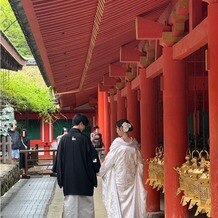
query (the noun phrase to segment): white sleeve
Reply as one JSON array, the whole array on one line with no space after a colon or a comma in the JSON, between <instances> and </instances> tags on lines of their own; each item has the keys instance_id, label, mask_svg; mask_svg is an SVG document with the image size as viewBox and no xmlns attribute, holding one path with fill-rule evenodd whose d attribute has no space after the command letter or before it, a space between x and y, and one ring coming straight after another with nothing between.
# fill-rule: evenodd
<instances>
[{"instance_id":1,"label":"white sleeve","mask_svg":"<svg viewBox=\"0 0 218 218\"><path fill-rule=\"evenodd\" d=\"M118 153L118 149L114 148L116 149L111 149L107 155L106 156L104 161L101 165L101 167L98 175L100 176L104 176L107 172L109 170L112 168L116 161L118 156L119 156ZM113 147L114 143L114 141L111 146L111 148Z\"/></svg>"}]
</instances>

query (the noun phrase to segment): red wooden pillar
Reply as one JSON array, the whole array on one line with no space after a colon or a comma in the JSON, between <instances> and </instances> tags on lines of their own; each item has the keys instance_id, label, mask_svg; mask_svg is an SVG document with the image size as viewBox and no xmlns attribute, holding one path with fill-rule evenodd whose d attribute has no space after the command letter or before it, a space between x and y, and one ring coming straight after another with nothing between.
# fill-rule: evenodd
<instances>
[{"instance_id":1,"label":"red wooden pillar","mask_svg":"<svg viewBox=\"0 0 218 218\"><path fill-rule=\"evenodd\" d=\"M201 21L202 19L202 0L190 0L189 3L189 31L193 30Z\"/></svg>"},{"instance_id":2,"label":"red wooden pillar","mask_svg":"<svg viewBox=\"0 0 218 218\"><path fill-rule=\"evenodd\" d=\"M140 107L138 99L137 92L136 90L132 90L131 88L131 84L132 83L128 82L127 87L127 119L132 123L134 128L132 132L131 131L131 136L135 138L139 141L140 141Z\"/></svg>"},{"instance_id":3,"label":"red wooden pillar","mask_svg":"<svg viewBox=\"0 0 218 218\"><path fill-rule=\"evenodd\" d=\"M50 137L50 133L49 129L50 131L49 124L50 123L46 122L44 124L44 143L45 141L44 146L44 150L49 150L50 148L51 143L50 142L49 135ZM44 153L44 157L49 157L49 155L50 155L48 151L47 151L45 152Z\"/></svg>"},{"instance_id":4,"label":"red wooden pillar","mask_svg":"<svg viewBox=\"0 0 218 218\"><path fill-rule=\"evenodd\" d=\"M141 68L140 73L140 106L141 140L141 149L142 155L144 160L147 160L155 156L155 148L157 145L157 125L156 119L157 121L156 106L156 95L155 84L153 79L146 79L146 70ZM154 190L150 185L146 184L145 187L147 191L147 203L146 207L148 212L155 212L160 210L160 195L159 191ZM144 165L143 178L144 184L148 178L148 165L146 161Z\"/></svg>"},{"instance_id":5,"label":"red wooden pillar","mask_svg":"<svg viewBox=\"0 0 218 218\"><path fill-rule=\"evenodd\" d=\"M177 173L174 169L174 167L179 166L185 161L185 155L187 148L187 122L186 99L185 72L185 66L183 61L176 61L172 59L172 47L164 47L163 50L163 74L164 78L163 91L163 99L164 141L164 178L165 200L165 217L180 218L187 217L187 208L182 206L180 203L181 199L181 195L177 196L176 194L179 186L179 177Z\"/></svg>"},{"instance_id":6,"label":"red wooden pillar","mask_svg":"<svg viewBox=\"0 0 218 218\"><path fill-rule=\"evenodd\" d=\"M218 72L218 43L218 27L217 23L218 15L218 0L212 0L214 1L209 1L210 3L208 7L208 58L209 56L208 63L209 70L208 77L208 81L209 89L208 87L209 95L209 112L210 146L210 175L211 197L211 217L218 217Z\"/></svg>"},{"instance_id":7,"label":"red wooden pillar","mask_svg":"<svg viewBox=\"0 0 218 218\"><path fill-rule=\"evenodd\" d=\"M93 127L97 125L98 121L98 104L95 111L95 118L93 122Z\"/></svg>"},{"instance_id":8,"label":"red wooden pillar","mask_svg":"<svg viewBox=\"0 0 218 218\"><path fill-rule=\"evenodd\" d=\"M121 96L121 92L119 89L117 92L117 120L124 119L127 117L125 103L125 98Z\"/></svg>"},{"instance_id":9,"label":"red wooden pillar","mask_svg":"<svg viewBox=\"0 0 218 218\"><path fill-rule=\"evenodd\" d=\"M105 140L104 129L104 91L100 91L100 89L98 86L98 125L100 129L100 132L102 133L102 137L104 141Z\"/></svg>"},{"instance_id":10,"label":"red wooden pillar","mask_svg":"<svg viewBox=\"0 0 218 218\"><path fill-rule=\"evenodd\" d=\"M106 152L106 154L109 150L109 147L111 143L110 130L110 122L109 107L108 96L107 92L104 92L104 133L105 137L104 140L104 144Z\"/></svg>"},{"instance_id":11,"label":"red wooden pillar","mask_svg":"<svg viewBox=\"0 0 218 218\"><path fill-rule=\"evenodd\" d=\"M110 118L111 135L111 143L117 136L116 129L115 125L117 120L117 111L116 102L114 98L114 95L110 95L110 113L111 117L110 115L111 120Z\"/></svg>"}]
</instances>

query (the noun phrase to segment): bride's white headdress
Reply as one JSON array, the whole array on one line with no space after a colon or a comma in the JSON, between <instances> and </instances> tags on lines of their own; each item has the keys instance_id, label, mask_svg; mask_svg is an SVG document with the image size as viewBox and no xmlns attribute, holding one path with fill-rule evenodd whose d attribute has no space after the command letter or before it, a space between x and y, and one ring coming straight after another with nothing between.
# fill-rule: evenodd
<instances>
[{"instance_id":1,"label":"bride's white headdress","mask_svg":"<svg viewBox=\"0 0 218 218\"><path fill-rule=\"evenodd\" d=\"M128 132L131 127L131 124L126 122L125 122L122 124L123 132Z\"/></svg>"}]
</instances>

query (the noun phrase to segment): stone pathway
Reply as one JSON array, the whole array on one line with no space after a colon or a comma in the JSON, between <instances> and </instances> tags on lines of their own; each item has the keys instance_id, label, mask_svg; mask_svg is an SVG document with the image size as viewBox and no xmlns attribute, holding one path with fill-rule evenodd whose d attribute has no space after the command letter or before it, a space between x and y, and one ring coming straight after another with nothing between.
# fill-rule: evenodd
<instances>
[{"instance_id":1,"label":"stone pathway","mask_svg":"<svg viewBox=\"0 0 218 218\"><path fill-rule=\"evenodd\" d=\"M32 178L28 180L26 180L25 184L11 197L13 197L9 202L3 209L1 213L1 217L7 218L24 217L36 217L41 218L39 217L44 217L46 211L54 190L56 178L55 178L48 176L43 176L45 177L37 178ZM11 189L15 188L16 190L16 185L20 185L18 184L17 184ZM7 194L3 197L7 197L8 192Z\"/></svg>"},{"instance_id":2,"label":"stone pathway","mask_svg":"<svg viewBox=\"0 0 218 218\"><path fill-rule=\"evenodd\" d=\"M48 212L46 216L48 218L60 218L62 217L63 205L63 201L64 199L63 194L63 190L59 188L59 187L56 183L56 189L55 187L54 195L48 208ZM95 218L107 218L106 211L103 204L101 194L101 189L102 185L101 182L101 178L98 178L98 187L94 192L94 196L95 214Z\"/></svg>"}]
</instances>

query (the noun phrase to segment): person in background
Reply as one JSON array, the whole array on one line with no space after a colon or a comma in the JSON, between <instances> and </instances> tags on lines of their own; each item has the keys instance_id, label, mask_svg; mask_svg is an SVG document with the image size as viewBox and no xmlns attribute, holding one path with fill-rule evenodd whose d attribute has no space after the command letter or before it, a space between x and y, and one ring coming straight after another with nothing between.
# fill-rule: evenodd
<instances>
[{"instance_id":1,"label":"person in background","mask_svg":"<svg viewBox=\"0 0 218 218\"><path fill-rule=\"evenodd\" d=\"M114 140L111 145L110 150L101 166L99 174L102 178L102 189L103 201L105 205L107 212L108 218L120 217L131 218L142 218L146 217L145 204L146 206L146 193L144 188L142 179L143 167L143 161L139 149L140 147L137 141L129 136L129 132L133 130L132 124L126 119L122 119L116 122L116 130L119 137Z\"/></svg>"},{"instance_id":2,"label":"person in background","mask_svg":"<svg viewBox=\"0 0 218 218\"><path fill-rule=\"evenodd\" d=\"M23 128L25 129L22 129L21 136L21 143L20 150L29 150L30 148L30 140L27 134L27 129ZM21 178L30 178L30 176L28 176L26 171L25 170L25 154L21 152L20 154L19 165L19 166L21 170ZM28 155L30 154L26 154L27 159L28 157Z\"/></svg>"},{"instance_id":3,"label":"person in background","mask_svg":"<svg viewBox=\"0 0 218 218\"><path fill-rule=\"evenodd\" d=\"M63 186L64 200L63 217L66 218L75 217L94 218L94 204L93 197L94 187L97 187L97 179L96 175L99 171L100 165L100 161L97 152L91 143L90 138L82 133L84 129L88 126L89 122L86 116L81 114L76 114L73 118L73 126L70 130L69 133L64 135L61 139L58 147L57 158L57 178L59 187L62 188Z\"/></svg>"},{"instance_id":4,"label":"person in background","mask_svg":"<svg viewBox=\"0 0 218 218\"><path fill-rule=\"evenodd\" d=\"M101 148L103 147L102 136L103 135L99 132L99 128L100 127L96 126L92 129L95 130L90 134L90 138L92 143L95 148Z\"/></svg>"},{"instance_id":5,"label":"person in background","mask_svg":"<svg viewBox=\"0 0 218 218\"><path fill-rule=\"evenodd\" d=\"M11 141L12 145L11 143L12 155L11 153L12 159L12 163L15 163L19 161L19 155L20 157L19 149L21 145L20 135L18 131L17 130L17 126L14 122L13 124L9 124L9 128L8 133L11 138Z\"/></svg>"},{"instance_id":6,"label":"person in background","mask_svg":"<svg viewBox=\"0 0 218 218\"><path fill-rule=\"evenodd\" d=\"M57 146L59 144L60 140L62 137L64 135L68 133L68 129L65 127L63 127L61 133L62 134L57 137Z\"/></svg>"}]
</instances>

